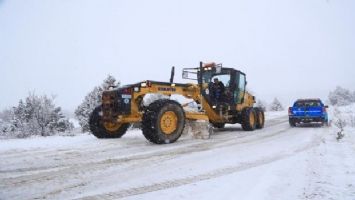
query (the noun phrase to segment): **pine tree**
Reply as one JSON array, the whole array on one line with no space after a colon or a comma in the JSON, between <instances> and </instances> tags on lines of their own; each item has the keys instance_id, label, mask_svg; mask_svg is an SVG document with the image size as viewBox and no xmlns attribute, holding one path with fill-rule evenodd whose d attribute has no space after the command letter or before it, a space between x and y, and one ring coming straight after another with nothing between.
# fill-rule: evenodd
<instances>
[{"instance_id":1,"label":"pine tree","mask_svg":"<svg viewBox=\"0 0 355 200\"><path fill-rule=\"evenodd\" d=\"M13 107L13 113L11 121L11 123L13 126L13 127L12 131L15 132L22 134L22 135L27 133L29 135L28 131L26 132L25 128L28 122L26 114L26 106L22 99L19 102L17 107ZM13 133L14 135L18 135L19 134Z\"/></svg>"},{"instance_id":2,"label":"pine tree","mask_svg":"<svg viewBox=\"0 0 355 200\"><path fill-rule=\"evenodd\" d=\"M85 132L89 131L89 119L90 115L95 108L101 104L102 92L105 90L111 89L112 88L119 87L120 83L121 82L116 83L116 79L112 76L108 75L106 79L104 79L103 83L99 86L94 87L93 90L86 95L83 101L77 108L75 111L75 115L78 120L83 132Z\"/></svg>"},{"instance_id":3,"label":"pine tree","mask_svg":"<svg viewBox=\"0 0 355 200\"><path fill-rule=\"evenodd\" d=\"M284 110L283 106L280 101L276 98L274 98L274 99L270 106L270 110L273 111L282 111Z\"/></svg>"}]
</instances>

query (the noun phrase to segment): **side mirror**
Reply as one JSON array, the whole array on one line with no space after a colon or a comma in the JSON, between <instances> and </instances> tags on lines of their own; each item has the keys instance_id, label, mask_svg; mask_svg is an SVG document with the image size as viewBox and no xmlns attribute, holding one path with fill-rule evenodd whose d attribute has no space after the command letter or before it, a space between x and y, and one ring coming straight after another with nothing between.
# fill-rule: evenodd
<instances>
[{"instance_id":1,"label":"side mirror","mask_svg":"<svg viewBox=\"0 0 355 200\"><path fill-rule=\"evenodd\" d=\"M323 106L326 108L329 108L329 106L327 105Z\"/></svg>"}]
</instances>

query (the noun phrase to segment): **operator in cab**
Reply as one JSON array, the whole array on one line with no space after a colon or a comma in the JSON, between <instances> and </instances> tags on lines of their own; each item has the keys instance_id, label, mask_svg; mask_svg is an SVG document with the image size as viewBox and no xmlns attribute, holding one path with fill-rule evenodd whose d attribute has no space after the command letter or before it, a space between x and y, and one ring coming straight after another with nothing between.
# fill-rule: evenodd
<instances>
[{"instance_id":1,"label":"operator in cab","mask_svg":"<svg viewBox=\"0 0 355 200\"><path fill-rule=\"evenodd\" d=\"M224 84L220 81L219 82L218 78L214 78L212 83L211 88L213 103L216 104L222 102L223 98L223 93L224 95L225 88Z\"/></svg>"}]
</instances>

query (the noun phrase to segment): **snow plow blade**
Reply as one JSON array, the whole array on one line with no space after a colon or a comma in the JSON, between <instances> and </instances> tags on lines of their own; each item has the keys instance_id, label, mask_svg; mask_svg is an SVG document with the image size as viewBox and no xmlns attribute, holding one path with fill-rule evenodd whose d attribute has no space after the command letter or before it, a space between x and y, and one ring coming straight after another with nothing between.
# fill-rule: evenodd
<instances>
[{"instance_id":1,"label":"snow plow blade","mask_svg":"<svg viewBox=\"0 0 355 200\"><path fill-rule=\"evenodd\" d=\"M188 120L185 125L184 132L184 134L191 135L193 138L198 139L209 139L211 135L212 133L213 135L213 129L210 123L204 120Z\"/></svg>"}]
</instances>

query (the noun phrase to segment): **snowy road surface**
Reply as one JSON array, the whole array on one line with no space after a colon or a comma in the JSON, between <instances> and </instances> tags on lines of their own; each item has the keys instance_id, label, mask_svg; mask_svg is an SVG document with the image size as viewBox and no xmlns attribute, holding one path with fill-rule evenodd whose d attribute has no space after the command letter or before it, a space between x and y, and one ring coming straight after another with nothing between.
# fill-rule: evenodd
<instances>
[{"instance_id":1,"label":"snowy road surface","mask_svg":"<svg viewBox=\"0 0 355 200\"><path fill-rule=\"evenodd\" d=\"M280 114L268 115L265 129L249 132L242 131L239 125L228 126L224 129L216 131L209 140L192 139L190 135L185 135L174 144L164 145L156 145L148 143L139 131L130 131L121 139L99 140L90 135L81 135L73 137L64 137L56 136L44 138L17 139L0 141L0 199L157 199L323 199L336 199L355 200L355 132L350 133L340 142L335 141L335 128L309 127L289 128L287 116Z\"/></svg>"}]
</instances>

